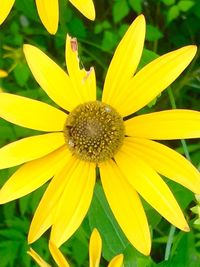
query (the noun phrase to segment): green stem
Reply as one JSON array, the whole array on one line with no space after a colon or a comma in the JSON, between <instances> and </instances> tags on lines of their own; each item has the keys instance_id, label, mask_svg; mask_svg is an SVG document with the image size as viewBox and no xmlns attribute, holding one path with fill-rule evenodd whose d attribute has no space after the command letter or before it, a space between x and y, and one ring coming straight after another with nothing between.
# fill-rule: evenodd
<instances>
[{"instance_id":1,"label":"green stem","mask_svg":"<svg viewBox=\"0 0 200 267\"><path fill-rule=\"evenodd\" d=\"M173 109L176 109L177 108L174 96L171 88L168 88L167 90L171 105ZM190 155L187 147L186 141L183 139L182 138L181 142L184 152L185 155L188 160L191 161Z\"/></svg>"},{"instance_id":2,"label":"green stem","mask_svg":"<svg viewBox=\"0 0 200 267\"><path fill-rule=\"evenodd\" d=\"M175 234L176 227L172 225L171 225L169 234L167 242L165 251L165 255L164 259L167 260L168 260L170 255L171 249L173 243L173 239ZM171 88L168 88L167 90L170 102L173 109L177 109L175 99ZM187 145L184 139L182 139L181 142L184 152L185 155L188 160L191 161L191 160L188 148L187 149Z\"/></svg>"},{"instance_id":3,"label":"green stem","mask_svg":"<svg viewBox=\"0 0 200 267\"><path fill-rule=\"evenodd\" d=\"M197 53L191 64L189 65L187 69L187 73L184 76L176 86L176 95L179 95L179 93L182 88L185 84L187 84L198 75L199 71L199 68L193 71L192 71L195 65L197 60L200 56L200 48L199 50L198 48Z\"/></svg>"},{"instance_id":4,"label":"green stem","mask_svg":"<svg viewBox=\"0 0 200 267\"><path fill-rule=\"evenodd\" d=\"M176 228L175 226L171 225L169 234L166 247L165 252L164 260L166 260L166 262L169 258L171 250L172 245L175 232Z\"/></svg>"},{"instance_id":5,"label":"green stem","mask_svg":"<svg viewBox=\"0 0 200 267\"><path fill-rule=\"evenodd\" d=\"M167 90L167 91L170 101L172 108L175 109L177 108L176 105L173 93L171 88L170 86Z\"/></svg>"}]
</instances>

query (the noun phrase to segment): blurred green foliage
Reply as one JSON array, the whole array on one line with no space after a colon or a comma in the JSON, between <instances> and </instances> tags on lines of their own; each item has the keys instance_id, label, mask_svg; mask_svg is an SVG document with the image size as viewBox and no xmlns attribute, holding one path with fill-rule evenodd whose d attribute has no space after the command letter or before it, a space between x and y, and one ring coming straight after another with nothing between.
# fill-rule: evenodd
<instances>
[{"instance_id":1,"label":"blurred green foliage","mask_svg":"<svg viewBox=\"0 0 200 267\"><path fill-rule=\"evenodd\" d=\"M95 22L88 21L65 0L60 0L60 23L58 33L54 36L50 36L46 31L39 20L33 0L17 0L12 11L0 29L0 68L7 70L9 74L7 78L0 80L0 87L4 91L21 95L51 103L51 101L35 81L25 61L22 49L24 43L32 44L42 49L64 68L64 51L66 32L78 38L81 63L87 70L93 64L97 75L98 95L100 96L107 68L115 48L128 27L135 17L142 12L145 16L147 23L147 32L144 53L139 67L145 65L160 54L168 52L184 45L193 44L199 45L200 19L200 1L196 0L108 0L94 1L96 9L97 17ZM129 243L117 224L111 212L99 182L96 186L95 192L89 212L81 226L71 239L61 248L73 266L88 266L88 242L91 231L95 227L99 228L103 241L103 251L102 266L106 266L107 262L118 253L125 253L125 267L152 267L156 266L163 267L192 267L200 266L200 226L193 226L194 215L189 212L189 208L195 205L193 194L186 189L172 182L166 180L182 208L187 211L188 220L192 229L190 233L184 233L176 230L173 241L173 246L168 261L164 260L166 245L170 229L170 225L146 203L144 202L152 233L153 246L151 257L146 257L137 252ZM26 253L28 247L26 238L31 219L41 196L45 189L46 185L35 192L16 201L0 206L0 267L8 267L12 266L23 267L36 266ZM171 87L174 95L177 107L200 110L200 62L199 53L184 73ZM0 146L21 138L32 135L38 132L12 125L0 118ZM169 96L166 90L158 100L152 101L142 112L160 110L171 108ZM50 233L46 233L40 240L33 244L33 248L48 261L53 264L48 251L47 242ZM193 163L200 168L200 144L196 141L188 141L188 149ZM4 183L15 169L1 170L0 185ZM168 143L180 153L185 154L180 141Z\"/></svg>"}]
</instances>

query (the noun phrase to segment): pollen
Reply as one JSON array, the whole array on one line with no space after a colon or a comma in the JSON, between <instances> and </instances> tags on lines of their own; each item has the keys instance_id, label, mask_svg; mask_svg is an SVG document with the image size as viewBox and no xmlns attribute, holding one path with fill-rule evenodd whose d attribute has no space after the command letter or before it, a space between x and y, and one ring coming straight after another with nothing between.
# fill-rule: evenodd
<instances>
[{"instance_id":1,"label":"pollen","mask_svg":"<svg viewBox=\"0 0 200 267\"><path fill-rule=\"evenodd\" d=\"M67 145L72 154L76 156L80 159L86 161L98 163L111 159L119 149L123 142L125 130L123 120L116 110L109 105L106 104L99 101L93 101L82 104L78 106L70 113L68 117L64 128L64 132Z\"/></svg>"}]
</instances>

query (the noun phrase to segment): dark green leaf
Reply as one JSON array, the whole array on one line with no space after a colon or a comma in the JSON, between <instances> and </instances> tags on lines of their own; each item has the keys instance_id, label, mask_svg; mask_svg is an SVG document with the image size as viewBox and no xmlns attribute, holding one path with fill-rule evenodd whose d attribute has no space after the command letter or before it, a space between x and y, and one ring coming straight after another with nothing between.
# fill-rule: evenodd
<instances>
[{"instance_id":1,"label":"dark green leaf","mask_svg":"<svg viewBox=\"0 0 200 267\"><path fill-rule=\"evenodd\" d=\"M147 29L146 38L148 41L154 41L158 40L163 37L163 35L158 28L152 25L148 24L147 23L147 27L146 31Z\"/></svg>"},{"instance_id":2,"label":"dark green leaf","mask_svg":"<svg viewBox=\"0 0 200 267\"><path fill-rule=\"evenodd\" d=\"M140 14L142 11L142 6L143 0L128 0L128 2L132 9L138 14Z\"/></svg>"},{"instance_id":3,"label":"dark green leaf","mask_svg":"<svg viewBox=\"0 0 200 267\"><path fill-rule=\"evenodd\" d=\"M96 227L99 231L101 235L103 242L103 254L106 259L109 260L116 255L123 252L126 248L129 243L118 225L111 211L106 199L103 191L101 185L97 184L95 188L93 200L88 214L89 222L91 229L95 228Z\"/></svg>"},{"instance_id":4,"label":"dark green leaf","mask_svg":"<svg viewBox=\"0 0 200 267\"><path fill-rule=\"evenodd\" d=\"M14 73L17 83L21 86L25 85L29 77L30 73L29 69L27 65L28 64L23 63L19 63L19 65L18 63L14 70Z\"/></svg>"},{"instance_id":5,"label":"dark green leaf","mask_svg":"<svg viewBox=\"0 0 200 267\"><path fill-rule=\"evenodd\" d=\"M125 0L117 0L114 2L113 11L113 18L115 23L120 21L127 15L129 11L129 7L127 1Z\"/></svg>"}]
</instances>

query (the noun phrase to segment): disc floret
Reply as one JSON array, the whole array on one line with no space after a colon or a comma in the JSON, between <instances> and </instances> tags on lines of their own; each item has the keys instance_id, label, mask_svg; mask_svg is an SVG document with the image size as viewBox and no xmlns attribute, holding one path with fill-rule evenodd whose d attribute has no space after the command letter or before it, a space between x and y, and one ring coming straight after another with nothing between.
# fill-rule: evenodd
<instances>
[{"instance_id":1,"label":"disc floret","mask_svg":"<svg viewBox=\"0 0 200 267\"><path fill-rule=\"evenodd\" d=\"M68 116L64 130L67 145L71 152L75 155L80 159L83 160L97 163L105 161L112 158L122 145L124 137L124 127L123 118L119 115L117 111L109 105L98 101L93 101L78 105Z\"/></svg>"}]
</instances>

